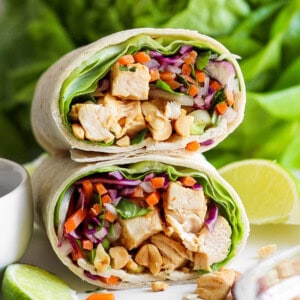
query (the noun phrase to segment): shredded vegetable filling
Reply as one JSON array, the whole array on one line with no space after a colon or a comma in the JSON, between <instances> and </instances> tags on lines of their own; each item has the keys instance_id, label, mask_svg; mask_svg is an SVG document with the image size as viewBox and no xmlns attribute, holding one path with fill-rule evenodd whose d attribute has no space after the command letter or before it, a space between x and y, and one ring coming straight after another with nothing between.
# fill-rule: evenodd
<instances>
[{"instance_id":1,"label":"shredded vegetable filling","mask_svg":"<svg viewBox=\"0 0 300 300\"><path fill-rule=\"evenodd\" d=\"M120 279L116 276L100 276L106 270L124 270L129 273L139 273L155 275L176 270L182 271L211 270L213 265L225 260L230 250L232 230L228 220L221 215L221 211L214 201L205 195L200 177L196 179L191 176L181 176L172 180L167 173L148 173L132 179L125 178L119 170L110 172L99 173L77 180L67 191L59 207L59 220L56 224L56 229L59 249L77 265L84 266L84 274L89 278L102 281L110 284L117 284Z\"/></svg>"},{"instance_id":2,"label":"shredded vegetable filling","mask_svg":"<svg viewBox=\"0 0 300 300\"><path fill-rule=\"evenodd\" d=\"M234 66L219 55L208 50L195 48L189 45L182 45L175 54L165 55L155 50L142 49L132 54L126 54L117 59L103 78L99 79L96 90L91 94L78 97L73 99L68 116L74 136L81 140L85 140L123 147L139 143L148 137L156 141L166 141L173 137L182 138L188 138L194 135L200 135L209 128L216 127L223 117L230 123L236 116L236 99L239 89Z\"/></svg>"}]
</instances>

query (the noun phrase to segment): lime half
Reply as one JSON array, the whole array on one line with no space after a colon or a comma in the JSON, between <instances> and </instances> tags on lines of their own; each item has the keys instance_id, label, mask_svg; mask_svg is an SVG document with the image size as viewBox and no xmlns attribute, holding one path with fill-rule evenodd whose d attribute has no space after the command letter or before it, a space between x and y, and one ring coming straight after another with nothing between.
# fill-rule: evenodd
<instances>
[{"instance_id":1,"label":"lime half","mask_svg":"<svg viewBox=\"0 0 300 300\"><path fill-rule=\"evenodd\" d=\"M277 223L296 224L300 224L300 212L299 195L295 178L288 172L278 164L272 161L263 159L249 159L228 164L219 170L220 174L230 183L239 195L245 207L250 223L255 224Z\"/></svg>"},{"instance_id":2,"label":"lime half","mask_svg":"<svg viewBox=\"0 0 300 300\"><path fill-rule=\"evenodd\" d=\"M58 300L56 299L73 300L78 299L75 291L71 290L68 285L56 276L38 267L25 264L12 264L7 267L4 274L2 285L2 300L30 300Z\"/></svg>"}]
</instances>

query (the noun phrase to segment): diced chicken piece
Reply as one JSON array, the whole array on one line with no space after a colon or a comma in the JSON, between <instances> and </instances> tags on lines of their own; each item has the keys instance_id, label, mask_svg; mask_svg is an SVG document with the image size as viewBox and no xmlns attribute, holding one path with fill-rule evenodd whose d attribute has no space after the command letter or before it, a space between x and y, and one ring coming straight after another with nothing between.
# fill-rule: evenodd
<instances>
[{"instance_id":1,"label":"diced chicken piece","mask_svg":"<svg viewBox=\"0 0 300 300\"><path fill-rule=\"evenodd\" d=\"M85 132L81 125L77 123L73 123L72 126L72 130L75 137L79 139L84 140L85 138Z\"/></svg>"},{"instance_id":2,"label":"diced chicken piece","mask_svg":"<svg viewBox=\"0 0 300 300\"><path fill-rule=\"evenodd\" d=\"M157 106L152 101L142 102L142 111L145 117L145 119L148 123L150 131L154 140L159 141L163 141L167 139L171 136L172 132L172 126L170 122L163 114Z\"/></svg>"},{"instance_id":3,"label":"diced chicken piece","mask_svg":"<svg viewBox=\"0 0 300 300\"><path fill-rule=\"evenodd\" d=\"M234 284L237 279L236 271L227 268L223 268L216 272L212 273L205 274L199 277L197 281L197 287L194 293L198 294L201 299L210 300L222 300L226 298Z\"/></svg>"},{"instance_id":4,"label":"diced chicken piece","mask_svg":"<svg viewBox=\"0 0 300 300\"><path fill-rule=\"evenodd\" d=\"M187 261L188 259L188 255L186 250L184 246L180 243L168 237L161 233L159 233L150 237L150 241L158 248L162 256L163 260L163 268L169 270L173 270L179 267L184 265Z\"/></svg>"},{"instance_id":5,"label":"diced chicken piece","mask_svg":"<svg viewBox=\"0 0 300 300\"><path fill-rule=\"evenodd\" d=\"M122 227L122 232L120 240L123 246L130 250L138 247L141 243L147 239L152 235L157 233L163 230L162 223L157 209L153 209L152 211L147 214L143 216L137 217L130 219L124 219L120 218L119 221Z\"/></svg>"},{"instance_id":6,"label":"diced chicken piece","mask_svg":"<svg viewBox=\"0 0 300 300\"><path fill-rule=\"evenodd\" d=\"M218 216L216 223L212 232L210 232L207 226L204 226L199 235L198 239L199 249L198 253L202 253L202 257L206 257L204 256L207 255L206 262L207 263L206 268L203 264L203 269L209 270L211 265L215 263L220 262L226 258L229 252L230 247L231 243L231 237L232 231L230 226L227 220L223 216Z\"/></svg>"},{"instance_id":7,"label":"diced chicken piece","mask_svg":"<svg viewBox=\"0 0 300 300\"><path fill-rule=\"evenodd\" d=\"M176 101L167 101L165 106L164 113L165 117L172 120L175 120L179 118L181 114L181 106L180 102Z\"/></svg>"},{"instance_id":8,"label":"diced chicken piece","mask_svg":"<svg viewBox=\"0 0 300 300\"><path fill-rule=\"evenodd\" d=\"M93 102L89 101L88 101L84 103L78 103L74 104L71 106L71 110L69 112L68 117L74 122L78 122L79 120L78 115L79 109L85 105L86 104L94 104Z\"/></svg>"},{"instance_id":9,"label":"diced chicken piece","mask_svg":"<svg viewBox=\"0 0 300 300\"><path fill-rule=\"evenodd\" d=\"M101 101L101 105L102 104L106 107L110 108L114 113L115 118L118 120L118 123L121 127L121 131L115 136L118 138L124 135L132 136L146 127L144 117L142 113L141 106L139 101L122 101L107 93Z\"/></svg>"},{"instance_id":10,"label":"diced chicken piece","mask_svg":"<svg viewBox=\"0 0 300 300\"><path fill-rule=\"evenodd\" d=\"M157 275L161 269L162 263L162 258L160 253L158 249L155 245L151 244L145 244L140 248L135 257L135 261L140 265L143 266L148 267L150 271L153 275Z\"/></svg>"},{"instance_id":11,"label":"diced chicken piece","mask_svg":"<svg viewBox=\"0 0 300 300\"><path fill-rule=\"evenodd\" d=\"M183 187L180 183L170 182L165 195L164 196L164 208L167 224L172 228L174 233L179 236L182 241L187 248L192 251L197 251L198 248L197 243L197 235L201 230L203 226L205 217L207 210L207 201L202 189L196 190L189 188Z\"/></svg>"},{"instance_id":12,"label":"diced chicken piece","mask_svg":"<svg viewBox=\"0 0 300 300\"><path fill-rule=\"evenodd\" d=\"M113 122L114 120L112 113L110 109L101 105L93 104L85 104L80 107L78 112L78 116L80 123L83 128L85 132L85 136L88 140L108 143L114 140L114 135L110 132L109 127L114 123L119 126L117 122Z\"/></svg>"},{"instance_id":13,"label":"diced chicken piece","mask_svg":"<svg viewBox=\"0 0 300 300\"><path fill-rule=\"evenodd\" d=\"M138 63L129 64L125 66L121 66L117 62L112 68L112 89L111 91L113 96L119 97L123 99L140 100L147 100L149 92L149 83L150 79L149 70L146 66Z\"/></svg>"}]
</instances>

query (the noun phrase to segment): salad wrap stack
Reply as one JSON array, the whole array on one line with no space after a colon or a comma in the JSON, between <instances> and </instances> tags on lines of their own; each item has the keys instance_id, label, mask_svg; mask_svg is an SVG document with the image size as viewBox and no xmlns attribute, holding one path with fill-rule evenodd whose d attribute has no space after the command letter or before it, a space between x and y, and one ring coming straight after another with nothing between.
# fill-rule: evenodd
<instances>
[{"instance_id":1,"label":"salad wrap stack","mask_svg":"<svg viewBox=\"0 0 300 300\"><path fill-rule=\"evenodd\" d=\"M242 203L234 190L200 154L185 155L171 151L168 156L161 155L154 151L130 157L126 157L94 163L79 163L71 160L69 156L50 156L44 159L34 172L32 179L37 211L44 225L52 247L58 257L72 272L85 281L104 288L119 289L146 286L152 281L165 280L171 284L191 282L204 272L213 271L228 263L244 246L249 232L249 225Z\"/></svg>"},{"instance_id":2,"label":"salad wrap stack","mask_svg":"<svg viewBox=\"0 0 300 300\"><path fill-rule=\"evenodd\" d=\"M199 147L201 152L209 150L229 135L242 122L245 106L245 87L243 77L235 55L229 52L222 44L211 38L195 31L180 29L161 29L142 28L124 31L110 35L67 54L59 60L42 75L37 85L32 105L32 126L36 139L44 149L53 154L70 151L72 159L83 162L86 158L92 161L113 159L125 153L142 153L146 151L163 151Z\"/></svg>"}]
</instances>

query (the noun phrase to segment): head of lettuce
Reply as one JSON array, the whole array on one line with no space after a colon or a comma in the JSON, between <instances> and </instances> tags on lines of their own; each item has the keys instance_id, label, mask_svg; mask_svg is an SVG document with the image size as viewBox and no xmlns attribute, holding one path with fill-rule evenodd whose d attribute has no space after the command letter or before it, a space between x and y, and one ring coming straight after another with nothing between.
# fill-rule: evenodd
<instances>
[{"instance_id":1,"label":"head of lettuce","mask_svg":"<svg viewBox=\"0 0 300 300\"><path fill-rule=\"evenodd\" d=\"M47 152L56 153L70 150L80 156L81 152L116 154L128 152L140 152L144 150L162 150L187 149L192 150L200 147L202 152L211 148L221 141L239 125L243 118L245 106L245 88L243 78L235 56L216 40L195 31L179 29L158 29L142 28L115 33L86 46L75 50L61 58L42 75L37 85L33 101L31 118L33 130L37 140Z\"/></svg>"}]
</instances>

